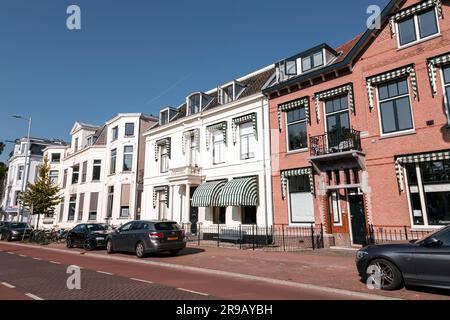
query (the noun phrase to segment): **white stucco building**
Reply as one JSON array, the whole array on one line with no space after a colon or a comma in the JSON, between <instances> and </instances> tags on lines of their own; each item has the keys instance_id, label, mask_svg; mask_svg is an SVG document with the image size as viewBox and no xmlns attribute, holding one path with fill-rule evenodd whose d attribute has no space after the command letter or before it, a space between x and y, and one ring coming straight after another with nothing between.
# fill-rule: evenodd
<instances>
[{"instance_id":1,"label":"white stucco building","mask_svg":"<svg viewBox=\"0 0 450 320\"><path fill-rule=\"evenodd\" d=\"M200 222L205 226L222 225L233 227L245 225L271 226L273 221L271 196L270 139L267 101L260 90L274 73L273 65L260 70L206 92L197 92L188 96L183 104L177 108L161 109L159 123L146 132L146 150L143 207L142 219L172 219L181 223L190 223L194 225Z\"/></svg>"},{"instance_id":2,"label":"white stucco building","mask_svg":"<svg viewBox=\"0 0 450 320\"><path fill-rule=\"evenodd\" d=\"M8 161L8 172L6 180L5 191L2 200L1 205L3 212L0 216L0 220L17 221L29 221L29 213L27 209L21 210L19 200L20 194L26 187L27 183L34 183L38 175L39 167L42 161L44 148L51 146L57 148L61 147L64 148L65 144L63 141L37 138L30 138L29 146L26 137L23 138L17 139L11 156ZM28 147L28 157L26 157L27 149Z\"/></svg>"},{"instance_id":3,"label":"white stucco building","mask_svg":"<svg viewBox=\"0 0 450 320\"><path fill-rule=\"evenodd\" d=\"M144 144L143 133L156 123L158 119L139 113L124 113L116 116L101 126L94 126L76 122L71 131L71 147L61 148L50 147L44 150L50 160L55 156L61 158L60 162L51 161L51 176L61 189L62 203L56 208L54 217L43 217L43 223L48 226L71 227L82 222L99 222L120 225L128 221L140 218L144 168Z\"/></svg>"}]
</instances>

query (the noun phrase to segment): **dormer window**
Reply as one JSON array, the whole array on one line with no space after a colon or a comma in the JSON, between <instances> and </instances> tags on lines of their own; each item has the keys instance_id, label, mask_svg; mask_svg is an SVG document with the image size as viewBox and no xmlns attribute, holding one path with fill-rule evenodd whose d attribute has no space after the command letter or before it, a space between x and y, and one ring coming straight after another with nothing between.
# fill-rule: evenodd
<instances>
[{"instance_id":1,"label":"dormer window","mask_svg":"<svg viewBox=\"0 0 450 320\"><path fill-rule=\"evenodd\" d=\"M318 67L322 66L324 62L323 55L323 51L319 51L307 56L302 58L302 71L305 72Z\"/></svg>"},{"instance_id":2,"label":"dormer window","mask_svg":"<svg viewBox=\"0 0 450 320\"><path fill-rule=\"evenodd\" d=\"M200 93L196 93L188 97L188 102L187 100L188 108L188 115L196 114L197 113L204 109L209 103L211 101L211 97L207 96L206 94Z\"/></svg>"},{"instance_id":3,"label":"dormer window","mask_svg":"<svg viewBox=\"0 0 450 320\"><path fill-rule=\"evenodd\" d=\"M168 123L169 121L169 110L165 110L160 112L160 125L164 125Z\"/></svg>"},{"instance_id":4,"label":"dormer window","mask_svg":"<svg viewBox=\"0 0 450 320\"><path fill-rule=\"evenodd\" d=\"M234 101L239 98L239 97L245 89L245 85L238 83L240 82L234 81L233 83L225 86L221 87L218 88L218 99L220 104L225 104Z\"/></svg>"},{"instance_id":5,"label":"dormer window","mask_svg":"<svg viewBox=\"0 0 450 320\"><path fill-rule=\"evenodd\" d=\"M297 61L295 60L287 60L285 63L285 74L289 76L292 75L297 75Z\"/></svg>"}]
</instances>

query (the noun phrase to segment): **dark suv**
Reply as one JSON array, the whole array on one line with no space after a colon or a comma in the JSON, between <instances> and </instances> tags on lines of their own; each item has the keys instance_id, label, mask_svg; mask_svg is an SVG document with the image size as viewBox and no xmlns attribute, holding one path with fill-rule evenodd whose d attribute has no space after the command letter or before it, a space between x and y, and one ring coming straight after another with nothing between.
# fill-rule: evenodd
<instances>
[{"instance_id":1,"label":"dark suv","mask_svg":"<svg viewBox=\"0 0 450 320\"><path fill-rule=\"evenodd\" d=\"M132 221L122 226L107 236L107 253L112 253L116 251L130 252L134 252L138 258L142 258L149 253L168 251L172 255L177 255L180 251L186 247L186 242L185 233L176 222L170 221Z\"/></svg>"},{"instance_id":2,"label":"dark suv","mask_svg":"<svg viewBox=\"0 0 450 320\"><path fill-rule=\"evenodd\" d=\"M4 240L5 239L8 241L16 240L20 240L23 238L27 238L29 237L32 230L32 229L27 223L21 222L4 222L2 226L0 228L0 240Z\"/></svg>"},{"instance_id":3,"label":"dark suv","mask_svg":"<svg viewBox=\"0 0 450 320\"><path fill-rule=\"evenodd\" d=\"M84 223L76 226L68 232L66 239L66 244L67 248L82 246L85 250L89 250L101 247L105 247L105 240L108 234L112 232L112 228L106 224L92 223Z\"/></svg>"}]
</instances>

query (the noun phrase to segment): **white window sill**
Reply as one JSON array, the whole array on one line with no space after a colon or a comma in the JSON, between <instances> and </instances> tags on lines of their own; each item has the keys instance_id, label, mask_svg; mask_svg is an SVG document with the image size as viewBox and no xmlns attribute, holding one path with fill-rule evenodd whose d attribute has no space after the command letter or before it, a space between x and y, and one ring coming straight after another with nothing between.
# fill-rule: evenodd
<instances>
[{"instance_id":1,"label":"white window sill","mask_svg":"<svg viewBox=\"0 0 450 320\"><path fill-rule=\"evenodd\" d=\"M432 35L426 38L421 39L404 45L399 47L398 47L397 51L400 51L411 47L428 41L441 37L443 36L439 33L438 34ZM398 37L398 33L396 36Z\"/></svg>"},{"instance_id":2,"label":"white window sill","mask_svg":"<svg viewBox=\"0 0 450 320\"><path fill-rule=\"evenodd\" d=\"M304 153L309 151L309 148L305 148L296 150L288 151L285 153L289 155L291 154Z\"/></svg>"},{"instance_id":3,"label":"white window sill","mask_svg":"<svg viewBox=\"0 0 450 320\"><path fill-rule=\"evenodd\" d=\"M416 131L414 129L412 130L397 132L389 134L385 134L380 136L380 140L382 140L392 138L405 136L412 135L416 134Z\"/></svg>"}]
</instances>

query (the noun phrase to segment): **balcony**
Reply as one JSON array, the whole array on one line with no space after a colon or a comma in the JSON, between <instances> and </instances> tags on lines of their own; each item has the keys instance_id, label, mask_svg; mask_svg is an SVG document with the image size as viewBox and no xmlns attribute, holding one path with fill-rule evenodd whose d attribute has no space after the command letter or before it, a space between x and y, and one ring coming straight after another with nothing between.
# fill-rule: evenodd
<instances>
[{"instance_id":1,"label":"balcony","mask_svg":"<svg viewBox=\"0 0 450 320\"><path fill-rule=\"evenodd\" d=\"M197 185L201 184L202 180L202 174L201 176L202 171L200 167L188 165L188 166L170 169L168 180L170 182L176 182L179 184L192 184Z\"/></svg>"}]
</instances>

